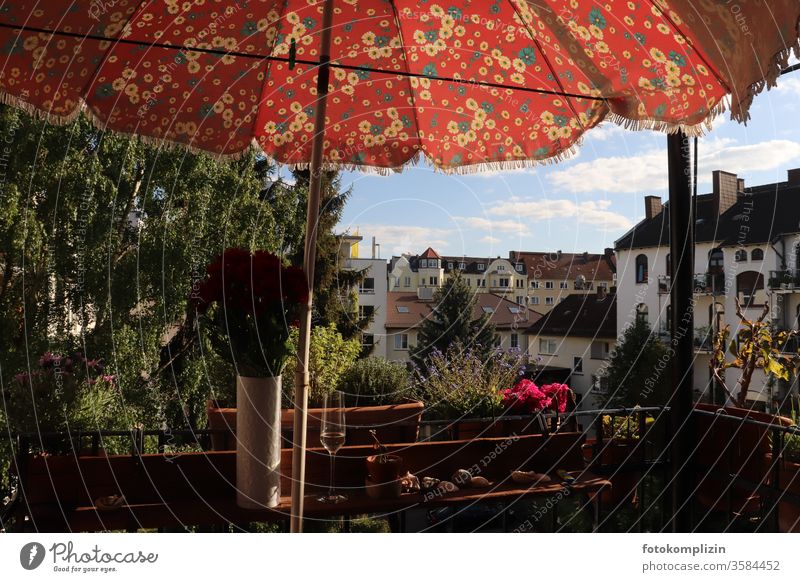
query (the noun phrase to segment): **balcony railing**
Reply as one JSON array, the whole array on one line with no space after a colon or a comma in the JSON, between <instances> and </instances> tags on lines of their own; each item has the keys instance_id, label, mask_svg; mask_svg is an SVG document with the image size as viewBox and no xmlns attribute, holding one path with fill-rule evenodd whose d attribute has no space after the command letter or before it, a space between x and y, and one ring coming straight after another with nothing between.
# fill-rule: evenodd
<instances>
[{"instance_id":1,"label":"balcony railing","mask_svg":"<svg viewBox=\"0 0 800 582\"><path fill-rule=\"evenodd\" d=\"M693 285L694 293L698 295L725 295L724 279L724 275L714 275L707 273L695 273L693 279ZM658 293L662 295L666 295L670 293L672 282L672 277L668 275L660 275L658 278Z\"/></svg>"},{"instance_id":2,"label":"balcony railing","mask_svg":"<svg viewBox=\"0 0 800 582\"><path fill-rule=\"evenodd\" d=\"M776 290L800 291L800 269L784 269L786 270L772 271L771 270L768 282L769 289Z\"/></svg>"},{"instance_id":3,"label":"balcony railing","mask_svg":"<svg viewBox=\"0 0 800 582\"><path fill-rule=\"evenodd\" d=\"M694 336L694 346L696 352L709 353L713 352L713 340L714 336L713 329L709 327L705 328L701 328L695 329Z\"/></svg>"}]
</instances>

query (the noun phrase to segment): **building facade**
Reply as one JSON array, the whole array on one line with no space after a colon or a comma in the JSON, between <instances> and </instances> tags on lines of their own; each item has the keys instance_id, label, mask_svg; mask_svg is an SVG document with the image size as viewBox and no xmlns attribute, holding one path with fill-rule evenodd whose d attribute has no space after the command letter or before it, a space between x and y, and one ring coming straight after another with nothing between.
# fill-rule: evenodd
<instances>
[{"instance_id":1,"label":"building facade","mask_svg":"<svg viewBox=\"0 0 800 582\"><path fill-rule=\"evenodd\" d=\"M800 169L790 170L786 182L749 187L733 173L714 171L712 193L696 196L694 275L694 338L696 349L694 369L694 386L697 398L718 403L726 402L724 391L712 381L709 367L712 335L727 325L733 338L741 325L736 313L737 298L747 319L757 319L767 304L772 327L776 330L797 329L800 309ZM645 218L630 231L616 242L618 276L617 291L618 300L617 327L620 331L637 318L646 319L656 333L667 339L670 333L670 302L671 272L669 252L669 204L662 205L660 198L648 195L645 199ZM756 372L747 399L760 402L771 409L797 387L769 381L762 372ZM738 370L729 370L726 379L727 386L734 390ZM797 352L796 340L783 349Z\"/></svg>"}]
</instances>

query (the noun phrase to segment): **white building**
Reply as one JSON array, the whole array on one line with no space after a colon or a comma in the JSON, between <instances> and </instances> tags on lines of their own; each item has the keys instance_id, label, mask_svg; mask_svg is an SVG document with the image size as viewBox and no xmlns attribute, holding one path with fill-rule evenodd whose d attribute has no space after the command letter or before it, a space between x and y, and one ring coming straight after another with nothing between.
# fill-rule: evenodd
<instances>
[{"instance_id":1,"label":"white building","mask_svg":"<svg viewBox=\"0 0 800 582\"><path fill-rule=\"evenodd\" d=\"M696 198L695 303L694 315L696 356L694 367L694 386L698 397L720 403L726 401L722 389L711 382L709 364L711 343L708 336L728 324L734 338L739 325L735 307L735 298L739 298L747 319L758 318L766 301L771 309L769 316L775 329L797 329L800 302L800 169L789 170L787 181L748 188L735 174L719 171L713 172L713 191ZM617 327L620 331L638 317L646 319L654 330L668 339L670 323L669 206L654 196L645 196L645 219L616 242L617 266ZM757 373L753 378L749 399L763 402L769 407L786 396L789 387L780 385L768 386L763 373ZM730 370L725 381L733 389L738 375L737 370ZM796 351L796 344L784 348Z\"/></svg>"},{"instance_id":2,"label":"white building","mask_svg":"<svg viewBox=\"0 0 800 582\"><path fill-rule=\"evenodd\" d=\"M371 355L387 358L386 326L387 304L387 262L380 258L380 248L373 236L369 258L360 257L359 244L364 238L360 236L347 234L340 237L340 260L344 261L344 268L355 270L366 270L365 277L357 290L358 317L362 318L372 315L372 320L362 335L362 343L365 348L372 348Z\"/></svg>"}]
</instances>

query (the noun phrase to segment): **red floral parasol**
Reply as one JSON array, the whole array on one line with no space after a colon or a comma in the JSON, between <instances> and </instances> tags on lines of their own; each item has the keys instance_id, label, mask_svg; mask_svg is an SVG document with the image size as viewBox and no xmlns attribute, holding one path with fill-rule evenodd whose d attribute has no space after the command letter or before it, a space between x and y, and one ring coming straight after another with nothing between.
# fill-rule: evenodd
<instances>
[{"instance_id":1,"label":"red floral parasol","mask_svg":"<svg viewBox=\"0 0 800 582\"><path fill-rule=\"evenodd\" d=\"M341 0L334 3L324 154L326 164L398 168L424 154L439 168L452 169L485 164L515 166L534 160L557 160L571 149L583 133L606 118L633 128L683 129L696 134L702 124L726 107L724 97L730 93L733 118L745 121L752 95L774 80L796 42L800 4L795 0L722 2L678 0L596 1L454 0L418 3L380 0ZM91 2L19 0L0 7L0 89L4 101L39 111L57 122L71 120L83 106L100 126L225 156L238 155L254 143L279 163L309 164L313 138L324 2L285 0L95 0Z\"/></svg>"}]
</instances>

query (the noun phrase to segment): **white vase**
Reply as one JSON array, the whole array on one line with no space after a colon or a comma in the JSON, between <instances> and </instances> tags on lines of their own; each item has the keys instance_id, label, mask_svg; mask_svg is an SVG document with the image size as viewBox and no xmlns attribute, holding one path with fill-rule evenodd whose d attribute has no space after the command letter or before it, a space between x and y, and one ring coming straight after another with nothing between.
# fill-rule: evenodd
<instances>
[{"instance_id":1,"label":"white vase","mask_svg":"<svg viewBox=\"0 0 800 582\"><path fill-rule=\"evenodd\" d=\"M282 380L281 376L261 378L237 376L236 461L236 473L237 503L240 507L252 509L270 508L278 505L280 501L281 417L281 398Z\"/></svg>"}]
</instances>

